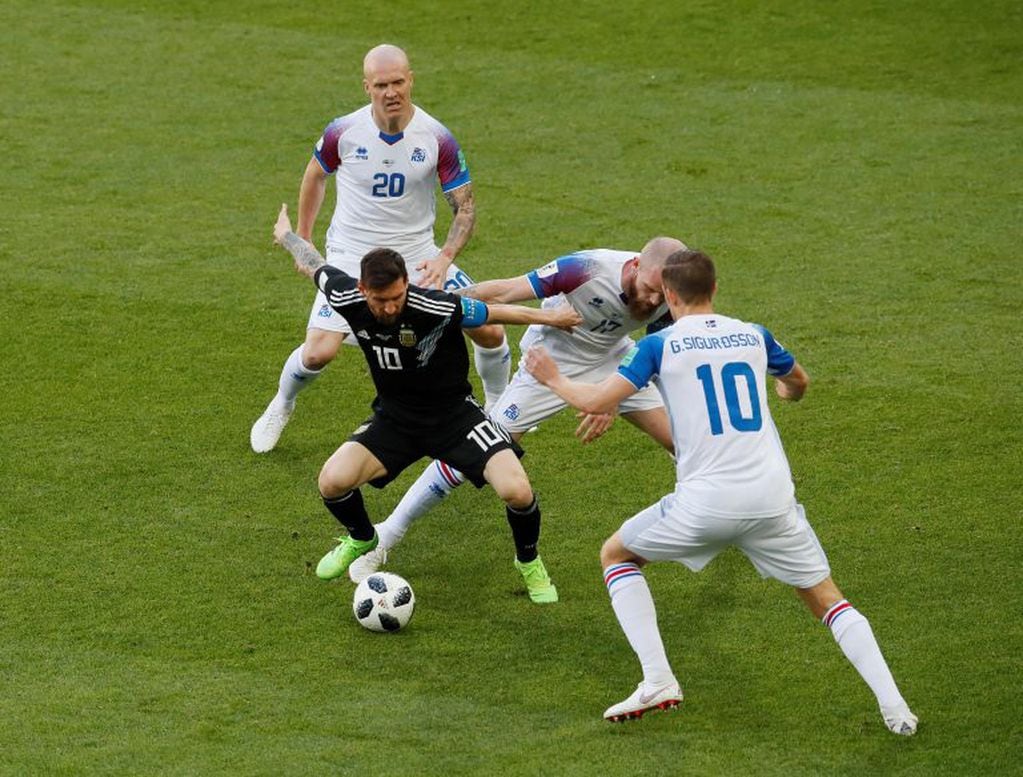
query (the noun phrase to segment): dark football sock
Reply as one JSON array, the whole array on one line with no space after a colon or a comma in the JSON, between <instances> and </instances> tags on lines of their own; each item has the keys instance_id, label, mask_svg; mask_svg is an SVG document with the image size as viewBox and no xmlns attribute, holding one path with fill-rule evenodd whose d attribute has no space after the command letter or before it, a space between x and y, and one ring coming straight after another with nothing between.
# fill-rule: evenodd
<instances>
[{"instance_id":1,"label":"dark football sock","mask_svg":"<svg viewBox=\"0 0 1023 777\"><path fill-rule=\"evenodd\" d=\"M540 531L541 516L538 501L534 496L532 503L526 508L516 509L506 505L506 516L512 531L518 561L525 563L532 561L538 557L537 547Z\"/></svg>"},{"instance_id":2,"label":"dark football sock","mask_svg":"<svg viewBox=\"0 0 1023 777\"><path fill-rule=\"evenodd\" d=\"M361 492L356 489L342 496L329 499L323 496L323 502L326 507L337 520L348 529L349 533L353 539L364 541L372 539L374 535L374 529L365 508Z\"/></svg>"}]
</instances>

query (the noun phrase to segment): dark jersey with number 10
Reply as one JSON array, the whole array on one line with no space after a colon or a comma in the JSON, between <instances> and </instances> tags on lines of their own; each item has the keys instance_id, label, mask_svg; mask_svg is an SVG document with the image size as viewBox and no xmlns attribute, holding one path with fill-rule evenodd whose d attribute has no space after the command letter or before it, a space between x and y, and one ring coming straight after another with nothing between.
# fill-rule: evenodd
<instances>
[{"instance_id":1,"label":"dark jersey with number 10","mask_svg":"<svg viewBox=\"0 0 1023 777\"><path fill-rule=\"evenodd\" d=\"M332 308L347 320L367 360L377 393L373 407L410 423L428 423L463 403L472 392L468 377L469 363L462 328L482 325L487 319L487 306L479 301L445 292L409 285L406 304L395 324L383 325L374 318L362 293L358 290L356 280L336 267L325 265L317 270L314 280Z\"/></svg>"}]
</instances>

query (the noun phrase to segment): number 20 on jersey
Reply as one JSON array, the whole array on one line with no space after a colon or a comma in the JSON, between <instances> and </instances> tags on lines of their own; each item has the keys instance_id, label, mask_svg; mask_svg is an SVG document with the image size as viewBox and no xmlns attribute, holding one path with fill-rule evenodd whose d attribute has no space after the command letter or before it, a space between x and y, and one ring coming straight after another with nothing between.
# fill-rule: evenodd
<instances>
[{"instance_id":1,"label":"number 20 on jersey","mask_svg":"<svg viewBox=\"0 0 1023 777\"><path fill-rule=\"evenodd\" d=\"M374 184L371 190L372 196L384 198L389 197L400 197L404 192L406 180L404 174L395 172L390 174L381 172L374 175L373 178Z\"/></svg>"}]
</instances>

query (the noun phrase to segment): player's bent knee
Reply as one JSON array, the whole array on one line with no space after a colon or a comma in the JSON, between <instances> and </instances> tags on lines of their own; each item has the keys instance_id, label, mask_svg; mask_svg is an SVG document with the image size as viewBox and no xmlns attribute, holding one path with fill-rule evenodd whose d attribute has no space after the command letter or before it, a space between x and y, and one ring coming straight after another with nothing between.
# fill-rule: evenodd
<instances>
[{"instance_id":1,"label":"player's bent knee","mask_svg":"<svg viewBox=\"0 0 1023 777\"><path fill-rule=\"evenodd\" d=\"M344 338L341 333L329 332L318 330L308 330L307 337L302 350L302 363L308 370L320 370L329 364L336 356Z\"/></svg>"},{"instance_id":2,"label":"player's bent knee","mask_svg":"<svg viewBox=\"0 0 1023 777\"><path fill-rule=\"evenodd\" d=\"M505 336L505 331L503 326L498 324L491 324L466 331L470 338L475 344L485 348L497 348L504 342Z\"/></svg>"},{"instance_id":3,"label":"player's bent knee","mask_svg":"<svg viewBox=\"0 0 1023 777\"><path fill-rule=\"evenodd\" d=\"M610 546L611 541L609 538L601 547L599 556L602 568L605 568L617 562L617 555Z\"/></svg>"},{"instance_id":4,"label":"player's bent knee","mask_svg":"<svg viewBox=\"0 0 1023 777\"><path fill-rule=\"evenodd\" d=\"M531 486L527 478L523 477L504 482L498 487L494 487L501 499L510 507L517 510L523 510L527 508L533 503L534 495Z\"/></svg>"},{"instance_id":5,"label":"player's bent knee","mask_svg":"<svg viewBox=\"0 0 1023 777\"><path fill-rule=\"evenodd\" d=\"M356 484L346 472L336 467L332 466L329 460L321 470L318 479L319 492L323 498L332 499L341 496L355 488Z\"/></svg>"},{"instance_id":6,"label":"player's bent knee","mask_svg":"<svg viewBox=\"0 0 1023 777\"><path fill-rule=\"evenodd\" d=\"M600 561L603 568L619 563L630 561L635 562L641 565L646 562L625 548L618 534L616 533L605 541L600 550Z\"/></svg>"},{"instance_id":7,"label":"player's bent knee","mask_svg":"<svg viewBox=\"0 0 1023 777\"><path fill-rule=\"evenodd\" d=\"M527 481L524 487L516 489L511 495L503 498L507 505L517 510L525 510L533 503L534 495Z\"/></svg>"},{"instance_id":8,"label":"player's bent knee","mask_svg":"<svg viewBox=\"0 0 1023 777\"><path fill-rule=\"evenodd\" d=\"M841 592L830 576L824 580L808 588L796 588L797 592L815 617L822 617L826 611L846 597Z\"/></svg>"}]
</instances>

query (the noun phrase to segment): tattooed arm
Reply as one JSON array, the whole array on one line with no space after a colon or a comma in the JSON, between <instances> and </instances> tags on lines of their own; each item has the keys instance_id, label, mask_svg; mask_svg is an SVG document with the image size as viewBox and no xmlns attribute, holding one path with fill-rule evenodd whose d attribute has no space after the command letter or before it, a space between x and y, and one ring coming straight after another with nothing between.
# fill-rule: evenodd
<instances>
[{"instance_id":1,"label":"tattooed arm","mask_svg":"<svg viewBox=\"0 0 1023 777\"><path fill-rule=\"evenodd\" d=\"M474 196L471 182L444 193L454 215L444 245L436 258L418 263L415 269L422 273L418 284L425 287L442 288L446 279L448 268L467 243L474 229L476 218Z\"/></svg>"},{"instance_id":2,"label":"tattooed arm","mask_svg":"<svg viewBox=\"0 0 1023 777\"><path fill-rule=\"evenodd\" d=\"M296 268L299 272L312 278L318 268L324 265L325 261L313 245L300 237L292 231L292 226L287 211L287 205L283 203L273 230L274 242L282 246L292 254Z\"/></svg>"}]
</instances>

